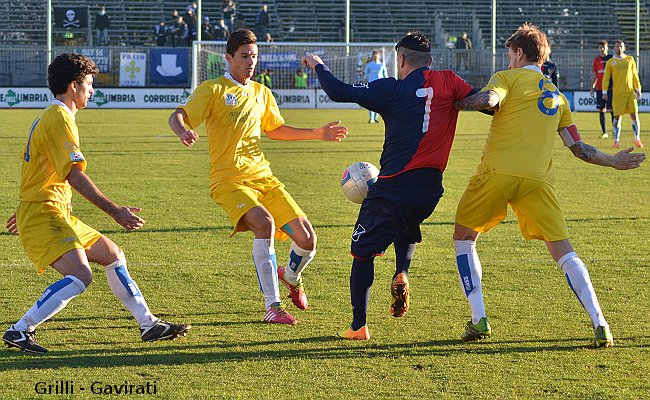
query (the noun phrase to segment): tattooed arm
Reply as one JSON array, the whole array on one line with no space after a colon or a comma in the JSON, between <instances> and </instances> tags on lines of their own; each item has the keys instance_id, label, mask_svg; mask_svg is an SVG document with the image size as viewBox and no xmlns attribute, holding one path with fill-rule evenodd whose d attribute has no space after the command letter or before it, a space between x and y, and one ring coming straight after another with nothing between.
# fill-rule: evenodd
<instances>
[{"instance_id":1,"label":"tattooed arm","mask_svg":"<svg viewBox=\"0 0 650 400\"><path fill-rule=\"evenodd\" d=\"M458 109L484 110L489 109L497 109L499 102L499 98L496 92L490 90L478 92L464 98L464 99L454 102L454 106Z\"/></svg>"},{"instance_id":2,"label":"tattooed arm","mask_svg":"<svg viewBox=\"0 0 650 400\"><path fill-rule=\"evenodd\" d=\"M644 153L631 153L634 148L629 148L612 155L605 154L595 147L578 140L578 142L569 147L569 148L576 157L588 163L603 166L610 167L621 170L633 169L639 167L640 165L646 158Z\"/></svg>"}]
</instances>

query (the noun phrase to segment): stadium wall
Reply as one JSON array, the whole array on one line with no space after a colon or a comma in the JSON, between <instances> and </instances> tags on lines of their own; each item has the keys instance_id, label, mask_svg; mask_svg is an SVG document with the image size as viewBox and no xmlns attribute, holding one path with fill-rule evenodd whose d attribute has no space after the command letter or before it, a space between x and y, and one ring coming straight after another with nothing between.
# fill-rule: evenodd
<instances>
[{"instance_id":1,"label":"stadium wall","mask_svg":"<svg viewBox=\"0 0 650 400\"><path fill-rule=\"evenodd\" d=\"M145 88L141 89L125 88L99 88L88 103L88 108L119 109L174 109L190 95L190 88ZM273 93L280 108L295 109L328 109L337 108L360 109L358 105L351 103L336 103L331 100L322 89L276 89ZM53 98L48 89L43 88L10 87L8 88L0 88L0 109L37 108L45 108ZM588 91L568 91L564 93L571 103L572 111L595 111L596 107L595 100ZM639 112L650 112L650 98L644 96L639 103Z\"/></svg>"}]
</instances>

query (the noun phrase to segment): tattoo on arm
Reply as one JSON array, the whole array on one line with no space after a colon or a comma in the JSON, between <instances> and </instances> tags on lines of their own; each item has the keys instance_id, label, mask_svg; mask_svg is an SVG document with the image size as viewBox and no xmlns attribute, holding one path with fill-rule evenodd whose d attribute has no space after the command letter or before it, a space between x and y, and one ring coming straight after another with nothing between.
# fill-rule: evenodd
<instances>
[{"instance_id":1,"label":"tattoo on arm","mask_svg":"<svg viewBox=\"0 0 650 400\"><path fill-rule=\"evenodd\" d=\"M490 103L495 102L493 96L497 95L493 92L488 90L488 91L479 92L465 98L461 100L456 101L455 104L456 108L464 109L483 110L491 107L495 105Z\"/></svg>"},{"instance_id":2,"label":"tattoo on arm","mask_svg":"<svg viewBox=\"0 0 650 400\"><path fill-rule=\"evenodd\" d=\"M598 152L597 148L594 147L581 141L580 141L571 146L571 149L574 155L578 158L582 160L587 162L591 162L594 158Z\"/></svg>"}]
</instances>

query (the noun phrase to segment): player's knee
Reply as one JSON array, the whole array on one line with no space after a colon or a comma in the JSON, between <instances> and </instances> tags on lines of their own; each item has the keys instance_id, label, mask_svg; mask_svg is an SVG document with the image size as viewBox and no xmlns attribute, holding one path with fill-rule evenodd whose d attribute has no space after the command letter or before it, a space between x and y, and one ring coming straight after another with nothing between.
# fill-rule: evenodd
<instances>
[{"instance_id":1,"label":"player's knee","mask_svg":"<svg viewBox=\"0 0 650 400\"><path fill-rule=\"evenodd\" d=\"M305 250L311 251L316 248L317 239L316 235L313 231L311 232L307 232L303 235L296 237L294 241L299 247Z\"/></svg>"}]
</instances>

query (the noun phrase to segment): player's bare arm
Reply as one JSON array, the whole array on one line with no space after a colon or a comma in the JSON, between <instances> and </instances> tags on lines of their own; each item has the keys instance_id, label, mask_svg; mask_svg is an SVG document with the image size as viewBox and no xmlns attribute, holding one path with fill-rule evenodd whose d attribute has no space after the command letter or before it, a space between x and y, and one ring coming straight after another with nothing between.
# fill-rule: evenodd
<instances>
[{"instance_id":1,"label":"player's bare arm","mask_svg":"<svg viewBox=\"0 0 650 400\"><path fill-rule=\"evenodd\" d=\"M631 153L633 149L629 148L621 151L612 156L604 153L595 147L583 142L575 125L560 128L558 132L566 147L568 147L576 157L588 163L623 170L638 168L646 157L644 153Z\"/></svg>"},{"instance_id":2,"label":"player's bare arm","mask_svg":"<svg viewBox=\"0 0 650 400\"><path fill-rule=\"evenodd\" d=\"M18 233L16 218L16 213L15 213L11 215L7 221L6 226L7 230L11 233L17 235Z\"/></svg>"},{"instance_id":3,"label":"player's bare arm","mask_svg":"<svg viewBox=\"0 0 650 400\"><path fill-rule=\"evenodd\" d=\"M271 131L266 132L268 137L274 140L285 140L289 141L298 140L312 140L335 141L339 142L345 139L348 133L347 127L340 125L340 121L333 121L335 122L330 122L318 128L313 129L305 128L298 128L287 125L283 125Z\"/></svg>"},{"instance_id":4,"label":"player's bare arm","mask_svg":"<svg viewBox=\"0 0 650 400\"><path fill-rule=\"evenodd\" d=\"M475 110L480 110L491 109L497 106L499 102L499 98L496 92L489 90L485 90L487 91L478 92L461 100L455 101L454 104L455 107L460 110L464 109Z\"/></svg>"},{"instance_id":5,"label":"player's bare arm","mask_svg":"<svg viewBox=\"0 0 650 400\"><path fill-rule=\"evenodd\" d=\"M176 109L170 116L168 120L169 125L172 130L179 138L182 144L190 148L198 139L198 134L194 131L186 128L185 122L187 118L187 115L185 111L181 109Z\"/></svg>"},{"instance_id":6,"label":"player's bare arm","mask_svg":"<svg viewBox=\"0 0 650 400\"><path fill-rule=\"evenodd\" d=\"M70 185L93 204L109 215L120 225L130 231L136 230L140 228L144 225L145 221L134 213L142 210L136 207L120 206L116 204L103 194L90 178L77 165L73 165L67 179Z\"/></svg>"}]
</instances>

